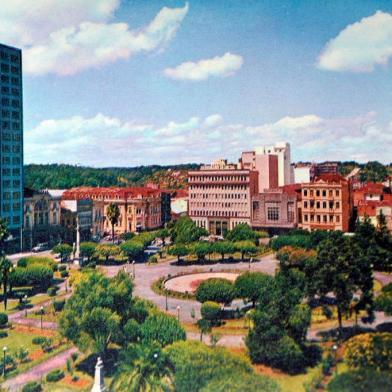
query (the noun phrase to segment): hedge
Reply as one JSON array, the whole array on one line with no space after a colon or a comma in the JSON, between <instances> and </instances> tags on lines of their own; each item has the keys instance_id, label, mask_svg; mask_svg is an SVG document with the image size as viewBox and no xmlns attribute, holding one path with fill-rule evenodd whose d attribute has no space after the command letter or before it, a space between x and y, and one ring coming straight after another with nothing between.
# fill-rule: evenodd
<instances>
[{"instance_id":1,"label":"hedge","mask_svg":"<svg viewBox=\"0 0 392 392\"><path fill-rule=\"evenodd\" d=\"M38 264L25 267L17 267L11 272L10 277L10 284L12 287L19 286L39 286L44 288L48 288L51 284L53 276L53 269L47 266Z\"/></svg>"},{"instance_id":2,"label":"hedge","mask_svg":"<svg viewBox=\"0 0 392 392\"><path fill-rule=\"evenodd\" d=\"M42 388L40 384L37 382L30 382L26 384L25 384L22 389L22 392L42 392Z\"/></svg>"},{"instance_id":3,"label":"hedge","mask_svg":"<svg viewBox=\"0 0 392 392\"><path fill-rule=\"evenodd\" d=\"M47 374L46 379L49 382L56 382L64 378L64 373L63 371L59 369L55 369Z\"/></svg>"},{"instance_id":4,"label":"hedge","mask_svg":"<svg viewBox=\"0 0 392 392\"><path fill-rule=\"evenodd\" d=\"M5 327L8 323L8 315L4 313L0 313L0 327Z\"/></svg>"}]
</instances>

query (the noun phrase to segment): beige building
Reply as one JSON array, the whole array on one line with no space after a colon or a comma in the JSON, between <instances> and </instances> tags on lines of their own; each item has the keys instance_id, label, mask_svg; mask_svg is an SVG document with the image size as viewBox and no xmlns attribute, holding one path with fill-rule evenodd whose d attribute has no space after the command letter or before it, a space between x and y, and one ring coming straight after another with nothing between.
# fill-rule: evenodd
<instances>
[{"instance_id":1,"label":"beige building","mask_svg":"<svg viewBox=\"0 0 392 392\"><path fill-rule=\"evenodd\" d=\"M23 234L23 248L26 250L30 249L39 243L47 242L52 244L59 241L62 237L63 234L60 223L61 211L60 203L61 199L61 194L53 192L49 190L37 191L25 188L24 193L24 211Z\"/></svg>"},{"instance_id":2,"label":"beige building","mask_svg":"<svg viewBox=\"0 0 392 392\"><path fill-rule=\"evenodd\" d=\"M325 174L315 178L315 180L309 183L301 184L302 198L300 205L300 222L299 227L308 230L314 230L318 229L325 230L340 230L346 232L349 230L349 223L352 209L351 204L349 183L344 177L334 174Z\"/></svg>"},{"instance_id":3,"label":"beige building","mask_svg":"<svg viewBox=\"0 0 392 392\"><path fill-rule=\"evenodd\" d=\"M112 226L106 215L107 208L112 203L118 204L120 214L118 222L115 226L115 231L116 235L143 230L149 230L156 229L162 226L162 191L158 189L154 189L145 187L111 188L80 187L69 190L64 193L63 199L88 199L93 201L93 233L98 235L111 233Z\"/></svg>"},{"instance_id":4,"label":"beige building","mask_svg":"<svg viewBox=\"0 0 392 392\"><path fill-rule=\"evenodd\" d=\"M194 222L200 227L205 228L213 234L222 235L228 230L230 230L240 223L244 223L251 224L251 203L252 197L258 193L258 173L254 171L246 169L240 169L237 165L229 164L225 161L220 161L210 165L205 165L199 171L188 171L189 191L189 215Z\"/></svg>"}]
</instances>

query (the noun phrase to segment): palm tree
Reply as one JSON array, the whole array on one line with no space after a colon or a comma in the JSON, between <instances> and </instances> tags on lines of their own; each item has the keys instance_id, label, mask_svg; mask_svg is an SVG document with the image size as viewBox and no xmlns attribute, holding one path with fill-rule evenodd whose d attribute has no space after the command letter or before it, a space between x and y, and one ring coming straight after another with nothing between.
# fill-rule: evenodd
<instances>
[{"instance_id":1,"label":"palm tree","mask_svg":"<svg viewBox=\"0 0 392 392\"><path fill-rule=\"evenodd\" d=\"M9 275L13 268L13 265L11 261L5 257L4 256L0 256L0 271L1 281L3 285L3 289L4 307L5 311L7 308L7 291Z\"/></svg>"},{"instance_id":2,"label":"palm tree","mask_svg":"<svg viewBox=\"0 0 392 392\"><path fill-rule=\"evenodd\" d=\"M172 385L173 371L171 364L167 357L158 344L146 345L135 344L130 346L122 353L119 367L113 379L110 390L114 392L120 392L124 391L133 392L166 392L175 390Z\"/></svg>"},{"instance_id":3,"label":"palm tree","mask_svg":"<svg viewBox=\"0 0 392 392\"><path fill-rule=\"evenodd\" d=\"M114 244L114 227L118 222L120 215L120 210L117 204L113 203L110 203L107 209L106 213L107 217L111 223L112 227L112 240Z\"/></svg>"}]
</instances>

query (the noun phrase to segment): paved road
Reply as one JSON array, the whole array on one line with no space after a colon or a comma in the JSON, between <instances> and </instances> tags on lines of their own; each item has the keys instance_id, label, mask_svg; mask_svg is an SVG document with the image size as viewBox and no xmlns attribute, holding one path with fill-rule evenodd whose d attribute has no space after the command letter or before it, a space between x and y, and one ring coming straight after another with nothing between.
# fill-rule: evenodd
<instances>
[{"instance_id":1,"label":"paved road","mask_svg":"<svg viewBox=\"0 0 392 392\"><path fill-rule=\"evenodd\" d=\"M162 309L165 309L166 297L158 295L152 291L151 286L155 281L161 277L170 275L173 276L183 273L217 271L223 271L236 270L245 271L249 270L249 262L242 262L227 264L220 264L185 266L177 266L173 260L167 262L149 265L145 264L135 264L135 295L151 300ZM180 306L180 318L182 322L190 323L195 321L191 316L192 308L195 312L196 318L200 318L200 304L196 301L168 298L168 312L177 316L177 307ZM260 260L251 264L251 271L260 271L272 275L274 274L278 263L273 254L262 256ZM107 266L102 267L109 276L114 276L124 266ZM244 304L240 301L233 306Z\"/></svg>"},{"instance_id":2,"label":"paved road","mask_svg":"<svg viewBox=\"0 0 392 392\"><path fill-rule=\"evenodd\" d=\"M3 383L3 387L8 388L11 392L20 390L20 388L27 383L32 381L36 381L41 379L49 372L53 370L64 366L68 358L70 358L73 353L77 352L77 348L73 347L59 354L40 364L33 367L27 371L15 377L10 379Z\"/></svg>"}]
</instances>

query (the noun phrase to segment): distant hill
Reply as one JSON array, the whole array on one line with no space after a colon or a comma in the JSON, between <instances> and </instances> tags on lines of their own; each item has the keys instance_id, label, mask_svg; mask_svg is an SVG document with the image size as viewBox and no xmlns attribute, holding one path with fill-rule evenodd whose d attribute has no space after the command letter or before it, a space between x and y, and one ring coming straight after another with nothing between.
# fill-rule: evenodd
<instances>
[{"instance_id":1,"label":"distant hill","mask_svg":"<svg viewBox=\"0 0 392 392\"><path fill-rule=\"evenodd\" d=\"M177 189L182 188L186 186L187 176L187 171L199 168L200 164L190 164L163 166L156 165L125 168L110 167L106 168L97 168L59 164L49 164L45 165L29 164L24 167L25 186L34 189L67 189L80 186L117 186L122 187L136 185L142 185L148 182L152 182L168 188Z\"/></svg>"}]
</instances>

